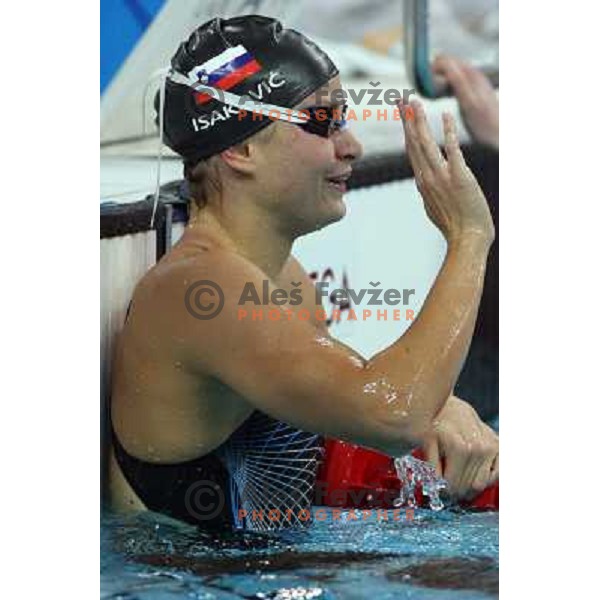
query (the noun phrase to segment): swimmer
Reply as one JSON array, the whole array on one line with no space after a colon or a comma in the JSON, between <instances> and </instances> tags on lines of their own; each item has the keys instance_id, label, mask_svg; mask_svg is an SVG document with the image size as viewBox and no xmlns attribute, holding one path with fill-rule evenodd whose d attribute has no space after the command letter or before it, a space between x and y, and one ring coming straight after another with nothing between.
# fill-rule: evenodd
<instances>
[{"instance_id":1,"label":"swimmer","mask_svg":"<svg viewBox=\"0 0 600 600\"><path fill-rule=\"evenodd\" d=\"M312 281L291 253L294 240L344 218L346 182L363 150L343 120L343 107L331 95L342 86L336 66L313 42L267 17L247 16L225 20L215 19L199 27L177 51L158 111L164 113L164 139L182 158L191 193L190 218L181 240L137 284L116 351L111 402L113 445L111 456L111 491L115 508L147 508L206 528L268 529L258 512L287 511L287 525L305 522L325 435L400 456L420 445L430 459L448 480L457 498L475 495L498 477L498 438L466 403L451 395L472 336L494 229L483 193L463 160L452 117L445 115L445 157L434 143L421 104L413 103L414 119L404 119L405 141L428 216L449 242L446 259L418 318L404 336L368 361L330 335L324 321L314 317L320 307ZM223 103L199 91L197 82L229 91L228 104L246 94L283 109L305 109L310 121L218 118L204 131L193 125L223 107ZM307 311L311 319L238 319L239 300L248 284L261 291L266 281L270 290L302 291L300 304L271 296L261 308L265 311ZM319 107L328 118L312 118Z\"/></svg>"}]
</instances>

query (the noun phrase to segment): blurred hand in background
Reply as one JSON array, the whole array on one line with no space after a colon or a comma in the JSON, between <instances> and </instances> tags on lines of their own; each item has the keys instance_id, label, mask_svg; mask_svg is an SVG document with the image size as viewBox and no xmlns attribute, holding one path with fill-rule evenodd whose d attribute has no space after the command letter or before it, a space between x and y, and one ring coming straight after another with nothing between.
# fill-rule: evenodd
<instances>
[{"instance_id":1,"label":"blurred hand in background","mask_svg":"<svg viewBox=\"0 0 600 600\"><path fill-rule=\"evenodd\" d=\"M435 58L433 65L433 70L435 75L444 79L451 87L459 103L464 123L473 138L480 143L499 149L499 102L496 92L487 78L480 70L459 59L448 56L442 55Z\"/></svg>"}]
</instances>

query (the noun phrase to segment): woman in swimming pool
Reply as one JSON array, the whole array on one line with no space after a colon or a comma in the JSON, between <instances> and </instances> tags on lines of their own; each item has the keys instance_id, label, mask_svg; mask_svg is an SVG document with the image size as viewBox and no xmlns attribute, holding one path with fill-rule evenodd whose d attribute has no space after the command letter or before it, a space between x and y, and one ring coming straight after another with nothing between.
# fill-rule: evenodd
<instances>
[{"instance_id":1,"label":"woman in swimming pool","mask_svg":"<svg viewBox=\"0 0 600 600\"><path fill-rule=\"evenodd\" d=\"M430 134L422 107L415 103L404 123L407 147L428 215L448 241L447 257L419 316L405 336L368 361L330 336L323 322L313 316L319 307L311 280L290 253L294 239L344 218L344 194L353 161L361 156L361 147L346 126L334 93L341 85L337 70L326 55L305 37L266 17L250 16L226 20L215 19L197 29L175 54L160 109L167 144L182 155L193 199L189 221L182 239L138 284L119 342L115 365L111 410L114 438L111 476L116 504L149 508L206 527L273 528L253 516L252 511L286 510L290 516L275 525L304 524L300 512L310 507L312 488L325 434L399 456L417 445L424 446L431 461L447 458L444 475L459 498L477 493L498 477L498 439L467 404L451 396L471 339L494 229L484 196L462 158L452 118L445 117L446 157L442 155ZM308 311L312 319L239 320L237 304L248 283L260 290L266 280L272 289L302 289L302 303L294 305L273 297L263 311ZM200 130L197 119L236 104L247 93L272 106L307 110L311 119L298 122L252 118L211 119L212 126ZM200 84L228 92L222 102L200 91ZM325 111L326 120L315 118L317 107Z\"/></svg>"}]
</instances>

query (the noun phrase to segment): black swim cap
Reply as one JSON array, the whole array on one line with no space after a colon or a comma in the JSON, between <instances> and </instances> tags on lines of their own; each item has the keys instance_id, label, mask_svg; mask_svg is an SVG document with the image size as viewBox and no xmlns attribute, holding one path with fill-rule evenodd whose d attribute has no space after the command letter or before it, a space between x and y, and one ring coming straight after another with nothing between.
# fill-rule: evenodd
<instances>
[{"instance_id":1,"label":"black swim cap","mask_svg":"<svg viewBox=\"0 0 600 600\"><path fill-rule=\"evenodd\" d=\"M258 15L250 15L227 19L216 18L204 24L194 31L186 42L182 43L171 61L172 70L192 80L214 88L284 108L293 108L338 74L338 70L326 54L312 42L296 31L284 28L278 20ZM216 96L201 93L168 77L166 81L164 104L164 141L171 149L183 157L187 165L192 165L242 141L272 123L269 118L253 119L250 104L247 117L240 119L238 115L241 109L221 101ZM159 111L159 95L157 95L154 108Z\"/></svg>"}]
</instances>

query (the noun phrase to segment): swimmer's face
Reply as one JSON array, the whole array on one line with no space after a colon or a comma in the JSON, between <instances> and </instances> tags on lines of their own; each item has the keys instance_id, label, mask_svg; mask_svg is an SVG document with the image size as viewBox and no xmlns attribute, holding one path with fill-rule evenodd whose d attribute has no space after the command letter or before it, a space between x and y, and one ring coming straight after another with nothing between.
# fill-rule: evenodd
<instances>
[{"instance_id":1,"label":"swimmer's face","mask_svg":"<svg viewBox=\"0 0 600 600\"><path fill-rule=\"evenodd\" d=\"M293 124L278 120L271 126L276 129L264 151L260 176L269 192L269 210L275 211L284 225L295 235L301 235L321 228L342 218L347 213L343 197L347 184L331 181L350 174L352 162L362 156L362 147L348 128L335 132L328 138L311 133ZM297 109L319 106L341 106L332 102L331 93L341 88L340 78L335 76L329 83L302 102Z\"/></svg>"}]
</instances>

